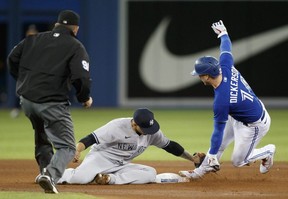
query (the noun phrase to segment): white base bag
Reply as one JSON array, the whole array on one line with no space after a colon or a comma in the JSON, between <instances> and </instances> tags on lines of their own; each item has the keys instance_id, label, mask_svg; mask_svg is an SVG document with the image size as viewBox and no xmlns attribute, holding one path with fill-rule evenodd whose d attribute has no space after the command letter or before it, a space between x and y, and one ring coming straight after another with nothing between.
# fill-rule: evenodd
<instances>
[{"instance_id":1,"label":"white base bag","mask_svg":"<svg viewBox=\"0 0 288 199\"><path fill-rule=\"evenodd\" d=\"M177 183L190 182L189 178L187 177L181 177L180 175L173 173L159 173L161 174L157 174L156 177L155 182L158 183Z\"/></svg>"}]
</instances>

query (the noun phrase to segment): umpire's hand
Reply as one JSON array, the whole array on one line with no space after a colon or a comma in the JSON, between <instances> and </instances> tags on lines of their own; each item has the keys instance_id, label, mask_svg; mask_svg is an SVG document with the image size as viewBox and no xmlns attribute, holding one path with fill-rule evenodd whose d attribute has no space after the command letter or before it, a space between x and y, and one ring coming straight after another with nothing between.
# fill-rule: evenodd
<instances>
[{"instance_id":1,"label":"umpire's hand","mask_svg":"<svg viewBox=\"0 0 288 199\"><path fill-rule=\"evenodd\" d=\"M89 100L83 103L82 102L83 107L88 108L90 108L93 102L93 101L92 97L89 97Z\"/></svg>"}]
</instances>

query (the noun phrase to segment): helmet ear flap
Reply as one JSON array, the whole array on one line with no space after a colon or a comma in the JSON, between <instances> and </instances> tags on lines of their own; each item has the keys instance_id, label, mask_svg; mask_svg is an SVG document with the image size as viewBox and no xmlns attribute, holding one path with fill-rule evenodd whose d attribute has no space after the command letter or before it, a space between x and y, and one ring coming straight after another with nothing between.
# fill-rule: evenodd
<instances>
[{"instance_id":1,"label":"helmet ear flap","mask_svg":"<svg viewBox=\"0 0 288 199\"><path fill-rule=\"evenodd\" d=\"M214 66L213 68L213 72L215 75L218 71L218 70L217 66Z\"/></svg>"}]
</instances>

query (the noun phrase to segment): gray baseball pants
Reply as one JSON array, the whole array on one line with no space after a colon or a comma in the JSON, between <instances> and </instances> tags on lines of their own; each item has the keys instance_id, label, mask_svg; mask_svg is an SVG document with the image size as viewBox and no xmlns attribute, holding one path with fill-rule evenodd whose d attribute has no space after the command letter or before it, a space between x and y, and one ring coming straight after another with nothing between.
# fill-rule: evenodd
<instances>
[{"instance_id":1,"label":"gray baseball pants","mask_svg":"<svg viewBox=\"0 0 288 199\"><path fill-rule=\"evenodd\" d=\"M69 102L61 102L35 103L28 100L21 96L20 101L21 106L25 114L30 120L34 130L35 136L35 159L36 159L40 169L41 170L46 167L48 172L55 181L56 182L60 179L64 172L68 164L73 158L76 150L75 143L74 130L72 121L69 109ZM55 155L54 153L53 146L55 150Z\"/></svg>"}]
</instances>

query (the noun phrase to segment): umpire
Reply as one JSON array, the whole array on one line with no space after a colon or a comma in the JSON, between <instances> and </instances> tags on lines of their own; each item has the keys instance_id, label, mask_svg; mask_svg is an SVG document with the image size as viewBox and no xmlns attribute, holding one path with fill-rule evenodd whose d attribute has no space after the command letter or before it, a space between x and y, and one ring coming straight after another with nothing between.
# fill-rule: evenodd
<instances>
[{"instance_id":1,"label":"umpire","mask_svg":"<svg viewBox=\"0 0 288 199\"><path fill-rule=\"evenodd\" d=\"M90 89L91 81L89 71L89 57L82 43L75 38L79 28L79 15L71 10L64 10L59 13L58 19L53 30L36 34L27 37L14 47L7 59L9 71L16 81L16 91L20 98L20 103L26 115L30 120L35 133L35 158L39 166L40 174L37 181L46 193L59 193L54 182L59 180L69 162L73 159L75 152L75 142L73 124L69 110L70 103L68 95L72 85L75 87L77 99L84 107L89 108L93 101L90 95ZM53 146L55 149L55 155L54 153Z\"/></svg>"}]
</instances>

